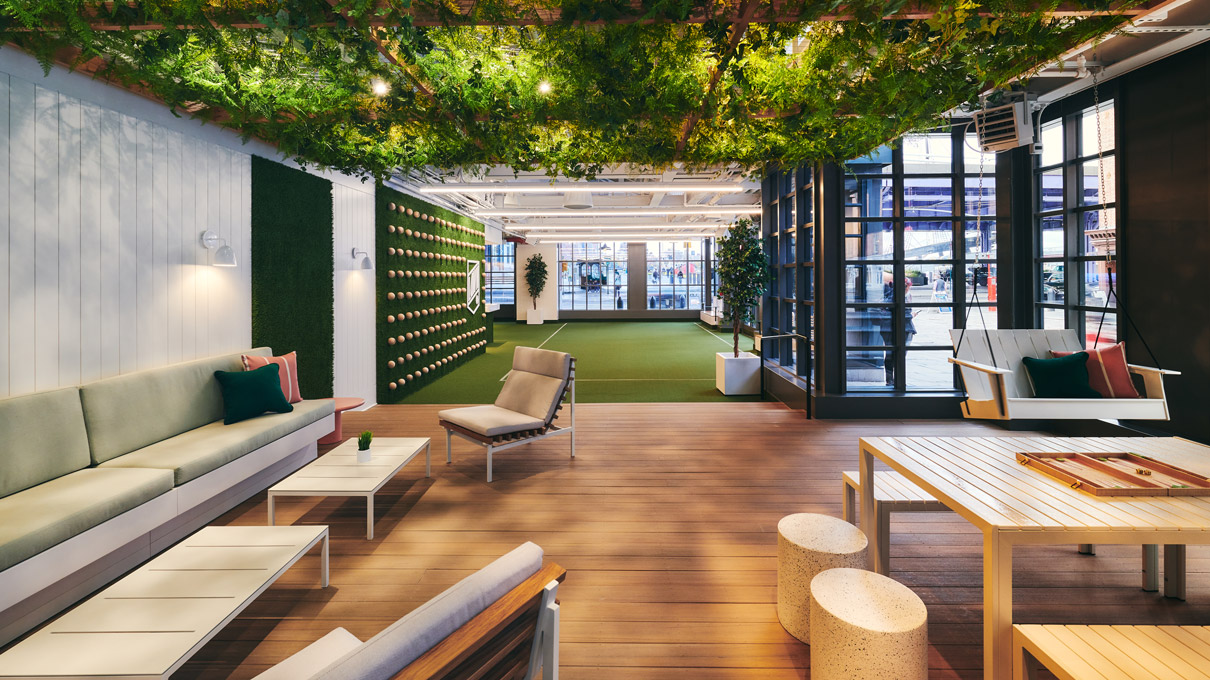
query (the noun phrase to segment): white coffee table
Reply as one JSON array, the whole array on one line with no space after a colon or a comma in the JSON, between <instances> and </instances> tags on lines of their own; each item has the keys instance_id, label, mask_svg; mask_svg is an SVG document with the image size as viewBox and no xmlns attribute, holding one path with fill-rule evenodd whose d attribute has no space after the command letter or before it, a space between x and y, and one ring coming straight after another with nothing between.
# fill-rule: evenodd
<instances>
[{"instance_id":1,"label":"white coffee table","mask_svg":"<svg viewBox=\"0 0 1210 680\"><path fill-rule=\"evenodd\" d=\"M357 443L355 439L349 439L268 489L268 521L271 526L275 523L275 502L277 496L358 496L366 498L367 528L367 541L374 538L374 495L408 463L423 450L426 464L425 477L431 477L431 451L429 438L376 438L371 445L371 462L361 463L357 462Z\"/></svg>"},{"instance_id":2,"label":"white coffee table","mask_svg":"<svg viewBox=\"0 0 1210 680\"><path fill-rule=\"evenodd\" d=\"M321 586L328 587L328 529L327 525L276 527L213 526L205 528L156 557L0 655L0 678L47 679L87 678L128 679L167 678L316 544L322 542Z\"/></svg>"}]
</instances>

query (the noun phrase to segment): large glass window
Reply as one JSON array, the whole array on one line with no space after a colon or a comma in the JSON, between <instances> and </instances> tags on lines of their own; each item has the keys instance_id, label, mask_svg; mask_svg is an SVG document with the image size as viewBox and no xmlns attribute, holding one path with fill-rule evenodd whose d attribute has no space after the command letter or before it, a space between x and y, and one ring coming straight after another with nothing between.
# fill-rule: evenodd
<instances>
[{"instance_id":1,"label":"large glass window","mask_svg":"<svg viewBox=\"0 0 1210 680\"><path fill-rule=\"evenodd\" d=\"M647 270L646 274L647 308L666 310L702 309L705 303L708 283L705 277L705 244L701 238L687 241L655 241L647 243Z\"/></svg>"},{"instance_id":2,"label":"large glass window","mask_svg":"<svg viewBox=\"0 0 1210 680\"><path fill-rule=\"evenodd\" d=\"M623 242L577 242L558 244L559 257L558 272L559 307L562 310L627 310L628 275L627 244Z\"/></svg>"},{"instance_id":3,"label":"large glass window","mask_svg":"<svg viewBox=\"0 0 1210 680\"><path fill-rule=\"evenodd\" d=\"M1089 108L1063 113L1041 125L1042 149L1035 172L1036 199L1035 208L1036 243L1035 262L1035 322L1038 328L1075 328L1088 346L1113 344L1118 341L1115 299L1108 314L1104 312L1109 296L1110 276L1109 259L1116 256L1116 170L1114 102L1109 100ZM1114 272L1114 287L1119 285Z\"/></svg>"},{"instance_id":4,"label":"large glass window","mask_svg":"<svg viewBox=\"0 0 1210 680\"><path fill-rule=\"evenodd\" d=\"M485 254L485 271L486 275L485 302L490 303L510 305L515 304L515 243L507 242L502 244L487 244Z\"/></svg>"},{"instance_id":5,"label":"large glass window","mask_svg":"<svg viewBox=\"0 0 1210 680\"><path fill-rule=\"evenodd\" d=\"M844 186L845 356L845 390L946 391L957 389L955 372L947 360L952 353L951 328L996 326L995 155L980 152L973 131L963 122L947 130L904 136L897 148L886 146L863 158L847 162Z\"/></svg>"},{"instance_id":6,"label":"large glass window","mask_svg":"<svg viewBox=\"0 0 1210 680\"><path fill-rule=\"evenodd\" d=\"M762 231L771 266L771 276L762 311L762 332L767 337L774 338L761 343L766 366L782 369L783 374L806 380L810 379L814 345L813 324L814 310L815 196L816 186L814 168L804 167L794 170L778 172L766 186L766 210ZM879 195L882 188L873 182L867 189L874 195Z\"/></svg>"}]
</instances>

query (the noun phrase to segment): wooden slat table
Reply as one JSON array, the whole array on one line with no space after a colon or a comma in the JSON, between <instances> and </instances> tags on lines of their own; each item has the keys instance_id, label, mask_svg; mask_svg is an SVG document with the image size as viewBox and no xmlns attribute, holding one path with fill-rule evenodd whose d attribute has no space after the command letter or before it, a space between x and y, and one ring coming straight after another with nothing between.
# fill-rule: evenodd
<instances>
[{"instance_id":1,"label":"wooden slat table","mask_svg":"<svg viewBox=\"0 0 1210 680\"><path fill-rule=\"evenodd\" d=\"M168 678L198 650L312 548L322 543L320 558L320 586L328 587L328 527L324 525L277 527L211 526L200 530L36 632L0 655L0 678L19 680L71 680L100 677L109 680L147 680Z\"/></svg>"},{"instance_id":2,"label":"wooden slat table","mask_svg":"<svg viewBox=\"0 0 1210 680\"><path fill-rule=\"evenodd\" d=\"M358 496L366 499L366 525L367 541L374 538L374 495L408 463L423 451L425 458L425 477L431 477L431 447L429 438L391 438L382 437L374 439L370 447L371 461L363 463L357 462L357 439L349 439L268 489L268 524L275 525L276 498L280 496Z\"/></svg>"},{"instance_id":3,"label":"wooden slat table","mask_svg":"<svg viewBox=\"0 0 1210 680\"><path fill-rule=\"evenodd\" d=\"M1020 544L1102 544L1173 545L1210 544L1210 497L1097 497L1069 488L1066 484L1015 462L1016 451L1086 452L1133 451L1201 474L1210 476L1210 447L1177 438L1080 438L1012 437L961 438L940 437L885 437L860 439L861 523L868 536L874 529L874 457L878 458L983 531L984 541L984 678L1007 680L1012 675L1012 548ZM872 543L869 557L872 570L878 562L877 546Z\"/></svg>"}]
</instances>

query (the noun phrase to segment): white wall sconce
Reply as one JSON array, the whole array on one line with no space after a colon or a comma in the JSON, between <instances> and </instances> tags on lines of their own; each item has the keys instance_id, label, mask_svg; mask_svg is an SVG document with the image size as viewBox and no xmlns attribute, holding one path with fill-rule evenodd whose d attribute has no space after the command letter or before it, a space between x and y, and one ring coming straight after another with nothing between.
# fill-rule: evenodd
<instances>
[{"instance_id":1,"label":"white wall sconce","mask_svg":"<svg viewBox=\"0 0 1210 680\"><path fill-rule=\"evenodd\" d=\"M367 252L358 250L357 248L352 248L352 258L354 261L356 269L367 270L373 270L374 266L373 262Z\"/></svg>"},{"instance_id":2,"label":"white wall sconce","mask_svg":"<svg viewBox=\"0 0 1210 680\"><path fill-rule=\"evenodd\" d=\"M200 239L201 245L207 249L215 251L212 257L212 265L219 267L233 267L237 266L237 261L233 250L222 237L209 229L201 233Z\"/></svg>"}]
</instances>

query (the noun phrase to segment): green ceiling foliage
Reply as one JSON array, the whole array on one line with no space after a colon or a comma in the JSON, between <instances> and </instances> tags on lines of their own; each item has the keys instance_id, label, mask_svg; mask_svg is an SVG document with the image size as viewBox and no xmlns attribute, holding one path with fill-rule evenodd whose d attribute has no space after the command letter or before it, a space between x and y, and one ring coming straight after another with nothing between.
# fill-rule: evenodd
<instances>
[{"instance_id":1,"label":"green ceiling foliage","mask_svg":"<svg viewBox=\"0 0 1210 680\"><path fill-rule=\"evenodd\" d=\"M126 4L84 0L0 0L0 37L49 62L68 58L101 76L144 89L175 107L270 142L306 163L379 178L422 166L469 169L487 162L575 177L590 176L606 164L626 162L659 168L678 160L691 167L733 162L754 169L767 164L855 158L910 130L937 125L939 114L1120 24L1121 16L1054 18L1048 13L1059 0L962 0L934 3L929 19L882 20L906 7L905 0L761 0L758 9L804 19L792 23L751 23L732 49L732 19L750 5L686 0L478 0L469 16L448 0L336 0L195 0L137 0ZM391 84L389 95L376 98L369 89L374 77ZM786 43L806 35L805 48L787 55ZM813 21L840 11L854 18L843 22ZM416 26L413 16L429 17L444 25ZM550 18L546 25L518 25L539 16ZM693 132L677 151L688 120ZM380 43L400 65L380 57ZM552 85L549 95L538 92L543 80ZM1064 4L1104 8L1103 2Z\"/></svg>"}]
</instances>

